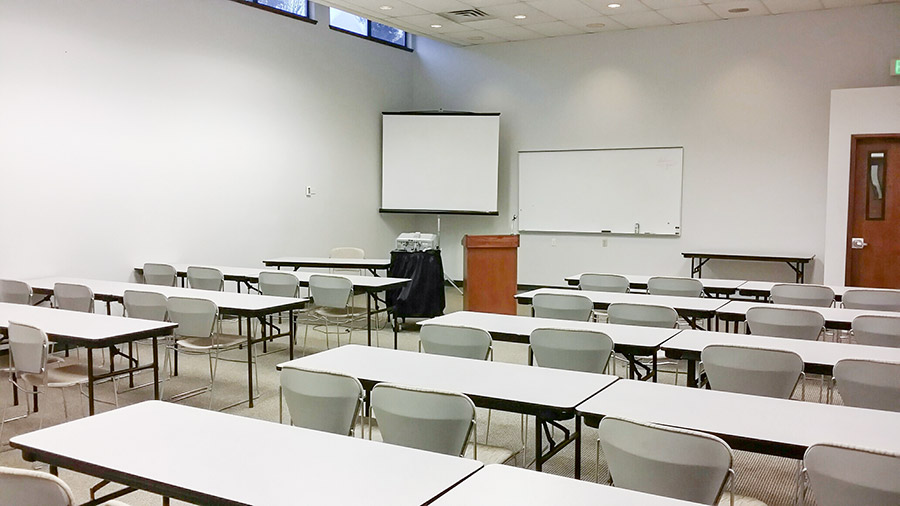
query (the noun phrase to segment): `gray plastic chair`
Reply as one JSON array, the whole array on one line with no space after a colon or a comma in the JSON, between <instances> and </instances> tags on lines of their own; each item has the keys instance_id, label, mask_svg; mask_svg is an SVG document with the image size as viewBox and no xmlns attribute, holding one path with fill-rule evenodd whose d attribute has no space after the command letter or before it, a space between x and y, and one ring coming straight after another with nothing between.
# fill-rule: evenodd
<instances>
[{"instance_id":1,"label":"gray plastic chair","mask_svg":"<svg viewBox=\"0 0 900 506\"><path fill-rule=\"evenodd\" d=\"M348 343L352 342L353 323L367 317L364 309L355 308L352 303L354 290L353 285L349 278L335 275L316 274L310 276L309 283L310 294L315 305L313 313L325 327L326 341L326 347L330 347L329 341L331 325L335 325L337 329L336 335L338 347L340 345L341 326L345 328L349 334ZM304 350L306 347L306 338L304 338Z\"/></svg>"},{"instance_id":2,"label":"gray plastic chair","mask_svg":"<svg viewBox=\"0 0 900 506\"><path fill-rule=\"evenodd\" d=\"M421 326L419 334L420 346L425 353L481 360L487 359L492 349L492 337L488 332L480 328L435 324L426 324Z\"/></svg>"},{"instance_id":3,"label":"gray plastic chair","mask_svg":"<svg viewBox=\"0 0 900 506\"><path fill-rule=\"evenodd\" d=\"M145 284L161 286L168 286L172 287L176 286L176 282L177 274L176 270L172 265L155 263L145 263L143 266L143 276Z\"/></svg>"},{"instance_id":4,"label":"gray plastic chair","mask_svg":"<svg viewBox=\"0 0 900 506\"><path fill-rule=\"evenodd\" d=\"M258 279L258 288L263 295L298 298L300 294L300 287L298 278L293 274L288 272L268 271L260 271Z\"/></svg>"},{"instance_id":5,"label":"gray plastic chair","mask_svg":"<svg viewBox=\"0 0 900 506\"><path fill-rule=\"evenodd\" d=\"M54 288L54 298L57 308L65 310L94 313L94 295L90 287L78 284L62 283L55 283Z\"/></svg>"},{"instance_id":6,"label":"gray plastic chair","mask_svg":"<svg viewBox=\"0 0 900 506\"><path fill-rule=\"evenodd\" d=\"M891 311L900 312L900 291L890 290L866 290L852 289L846 291L842 297L842 306L846 308L883 311Z\"/></svg>"},{"instance_id":7,"label":"gray plastic chair","mask_svg":"<svg viewBox=\"0 0 900 506\"><path fill-rule=\"evenodd\" d=\"M363 249L355 247L338 247L330 249L329 258L352 259L365 259L365 252ZM364 269L333 268L329 271L333 274L352 275L364 275L365 273Z\"/></svg>"},{"instance_id":8,"label":"gray plastic chair","mask_svg":"<svg viewBox=\"0 0 900 506\"><path fill-rule=\"evenodd\" d=\"M383 440L388 443L455 456L464 456L469 439L475 428L475 406L468 397L460 393L430 390L380 383L373 388L371 394L372 408L380 429ZM477 460L477 442L474 456Z\"/></svg>"},{"instance_id":9,"label":"gray plastic chair","mask_svg":"<svg viewBox=\"0 0 900 506\"><path fill-rule=\"evenodd\" d=\"M280 382L281 392L288 407L292 425L305 428L342 435L352 435L362 406L364 391L360 382L354 377L334 372L318 371L292 367L284 367L280 374Z\"/></svg>"},{"instance_id":10,"label":"gray plastic chair","mask_svg":"<svg viewBox=\"0 0 900 506\"><path fill-rule=\"evenodd\" d=\"M810 310L787 308L779 308L759 306L751 308L747 311L746 320L751 334L808 340L817 340L824 328L825 320L820 313Z\"/></svg>"},{"instance_id":11,"label":"gray plastic chair","mask_svg":"<svg viewBox=\"0 0 900 506\"><path fill-rule=\"evenodd\" d=\"M851 359L839 360L835 365L833 372L836 385L844 404L849 406L900 412L900 363Z\"/></svg>"},{"instance_id":12,"label":"gray plastic chair","mask_svg":"<svg viewBox=\"0 0 900 506\"><path fill-rule=\"evenodd\" d=\"M21 281L0 279L0 302L7 303L30 305L33 293L32 288L26 283Z\"/></svg>"},{"instance_id":13,"label":"gray plastic chair","mask_svg":"<svg viewBox=\"0 0 900 506\"><path fill-rule=\"evenodd\" d=\"M167 311L167 299L165 295L154 292L131 290L126 290L123 294L123 304L125 308L125 313L127 317L157 321L166 321Z\"/></svg>"},{"instance_id":14,"label":"gray plastic chair","mask_svg":"<svg viewBox=\"0 0 900 506\"><path fill-rule=\"evenodd\" d=\"M589 321L593 313L593 303L590 298L573 291L573 294L559 294L543 293L535 294L532 301L535 317L577 321Z\"/></svg>"},{"instance_id":15,"label":"gray plastic chair","mask_svg":"<svg viewBox=\"0 0 900 506\"><path fill-rule=\"evenodd\" d=\"M649 278L647 286L647 292L652 295L676 296L691 297L700 297L703 292L703 286L702 282L694 278L674 277L666 277L658 276Z\"/></svg>"},{"instance_id":16,"label":"gray plastic chair","mask_svg":"<svg viewBox=\"0 0 900 506\"><path fill-rule=\"evenodd\" d=\"M731 449L723 440L707 434L607 416L599 423L598 456L601 447L608 464L612 483L618 487L705 504L716 504L724 489L729 476L733 475Z\"/></svg>"},{"instance_id":17,"label":"gray plastic chair","mask_svg":"<svg viewBox=\"0 0 900 506\"><path fill-rule=\"evenodd\" d=\"M647 304L619 303L613 303L608 306L607 312L610 324L614 324L666 328L675 328L678 320L678 313L671 307Z\"/></svg>"},{"instance_id":18,"label":"gray plastic chair","mask_svg":"<svg viewBox=\"0 0 900 506\"><path fill-rule=\"evenodd\" d=\"M869 315L862 315L855 318L852 323L852 330L854 338L858 344L900 348L900 316L896 317Z\"/></svg>"},{"instance_id":19,"label":"gray plastic chair","mask_svg":"<svg viewBox=\"0 0 900 506\"><path fill-rule=\"evenodd\" d=\"M795 305L818 307L831 307L834 303L835 295L833 290L829 287L820 285L800 284L785 283L783 284L774 284L770 292L770 299L773 303Z\"/></svg>"},{"instance_id":20,"label":"gray plastic chair","mask_svg":"<svg viewBox=\"0 0 900 506\"><path fill-rule=\"evenodd\" d=\"M547 328L537 328L530 334L530 347L533 352L537 364L542 367L597 373L603 373L611 356L614 344L611 338L603 332L584 330Z\"/></svg>"},{"instance_id":21,"label":"gray plastic chair","mask_svg":"<svg viewBox=\"0 0 900 506\"><path fill-rule=\"evenodd\" d=\"M71 488L61 479L48 473L30 470L5 467L0 467L0 504L22 506L72 506L77 503Z\"/></svg>"},{"instance_id":22,"label":"gray plastic chair","mask_svg":"<svg viewBox=\"0 0 900 506\"><path fill-rule=\"evenodd\" d=\"M790 398L796 387L803 377L804 362L800 356L790 351L764 349L742 346L718 344L705 347L701 353L701 359L711 388L715 390L786 399Z\"/></svg>"},{"instance_id":23,"label":"gray plastic chair","mask_svg":"<svg viewBox=\"0 0 900 506\"><path fill-rule=\"evenodd\" d=\"M816 444L809 447L805 453L803 461L804 468L801 472L801 499L804 494L802 488L808 487L814 495L818 506L874 505L900 505L900 462L900 454L848 447L831 444Z\"/></svg>"},{"instance_id":24,"label":"gray plastic chair","mask_svg":"<svg viewBox=\"0 0 900 506\"><path fill-rule=\"evenodd\" d=\"M188 287L195 289L214 291L224 291L224 275L219 269L210 267L189 266L187 270Z\"/></svg>"},{"instance_id":25,"label":"gray plastic chair","mask_svg":"<svg viewBox=\"0 0 900 506\"><path fill-rule=\"evenodd\" d=\"M629 291L630 284L628 279L624 276L614 274L584 273L579 277L579 287L581 290L606 292L625 293Z\"/></svg>"}]
</instances>

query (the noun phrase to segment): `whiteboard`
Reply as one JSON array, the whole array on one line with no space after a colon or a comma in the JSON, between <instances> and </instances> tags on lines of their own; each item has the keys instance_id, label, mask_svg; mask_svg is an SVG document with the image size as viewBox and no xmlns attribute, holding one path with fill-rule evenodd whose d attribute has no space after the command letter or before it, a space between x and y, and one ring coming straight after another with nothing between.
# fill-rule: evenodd
<instances>
[{"instance_id":1,"label":"whiteboard","mask_svg":"<svg viewBox=\"0 0 900 506\"><path fill-rule=\"evenodd\" d=\"M461 214L498 214L499 113L417 113L383 113L382 212Z\"/></svg>"},{"instance_id":2,"label":"whiteboard","mask_svg":"<svg viewBox=\"0 0 900 506\"><path fill-rule=\"evenodd\" d=\"M519 152L519 229L523 232L549 232L680 235L681 219L683 158L683 147L664 147L660 148L641 148Z\"/></svg>"}]
</instances>

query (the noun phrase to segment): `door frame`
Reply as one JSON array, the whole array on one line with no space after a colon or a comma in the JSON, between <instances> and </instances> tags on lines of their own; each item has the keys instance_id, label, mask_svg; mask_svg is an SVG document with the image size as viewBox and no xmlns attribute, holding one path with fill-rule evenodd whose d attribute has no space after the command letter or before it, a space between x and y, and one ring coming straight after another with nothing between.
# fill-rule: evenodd
<instances>
[{"instance_id":1,"label":"door frame","mask_svg":"<svg viewBox=\"0 0 900 506\"><path fill-rule=\"evenodd\" d=\"M858 179L860 168L857 163L857 149L860 141L872 139L900 140L900 134L894 133L888 133L884 134L851 134L850 149L849 192L847 222L847 233L845 241L845 271L844 284L849 286L851 271L851 253L852 255L851 241L853 234L852 226L855 203L855 183Z\"/></svg>"}]
</instances>

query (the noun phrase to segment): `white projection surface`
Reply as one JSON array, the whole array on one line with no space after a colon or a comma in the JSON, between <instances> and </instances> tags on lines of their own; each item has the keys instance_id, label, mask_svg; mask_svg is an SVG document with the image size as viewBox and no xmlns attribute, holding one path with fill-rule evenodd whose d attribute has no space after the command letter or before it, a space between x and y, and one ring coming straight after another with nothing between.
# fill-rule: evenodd
<instances>
[{"instance_id":1,"label":"white projection surface","mask_svg":"<svg viewBox=\"0 0 900 506\"><path fill-rule=\"evenodd\" d=\"M498 214L499 114L453 113L383 113L382 212L449 214Z\"/></svg>"},{"instance_id":2,"label":"white projection surface","mask_svg":"<svg viewBox=\"0 0 900 506\"><path fill-rule=\"evenodd\" d=\"M547 232L680 235L682 195L683 149L679 147L552 151L519 151L519 231Z\"/></svg>"}]
</instances>

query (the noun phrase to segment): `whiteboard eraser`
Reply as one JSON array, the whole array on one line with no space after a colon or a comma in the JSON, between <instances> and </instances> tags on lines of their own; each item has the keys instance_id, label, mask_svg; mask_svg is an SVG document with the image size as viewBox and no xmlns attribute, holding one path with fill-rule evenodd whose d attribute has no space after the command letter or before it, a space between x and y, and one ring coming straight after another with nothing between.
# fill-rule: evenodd
<instances>
[{"instance_id":1,"label":"whiteboard eraser","mask_svg":"<svg viewBox=\"0 0 900 506\"><path fill-rule=\"evenodd\" d=\"M611 233L611 230L602 230L601 233Z\"/></svg>"}]
</instances>

